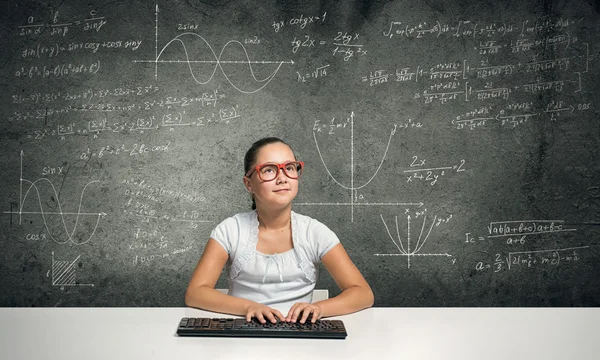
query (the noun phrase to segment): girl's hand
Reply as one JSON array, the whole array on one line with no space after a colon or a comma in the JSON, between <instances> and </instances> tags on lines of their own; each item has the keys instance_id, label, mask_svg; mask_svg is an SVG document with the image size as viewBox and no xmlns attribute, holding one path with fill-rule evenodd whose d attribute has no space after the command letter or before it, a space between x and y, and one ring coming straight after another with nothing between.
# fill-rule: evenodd
<instances>
[{"instance_id":1,"label":"girl's hand","mask_svg":"<svg viewBox=\"0 0 600 360\"><path fill-rule=\"evenodd\" d=\"M312 324L322 317L322 310L319 306L315 304L303 303L295 303L290 309L285 321L296 322L302 312L302 315L299 322L303 324L307 321L310 315Z\"/></svg>"},{"instance_id":2,"label":"girl's hand","mask_svg":"<svg viewBox=\"0 0 600 360\"><path fill-rule=\"evenodd\" d=\"M266 323L266 318L273 323L277 323L277 318L282 321L285 321L285 317L278 310L274 309L262 304L254 303L248 307L246 314L246 321L250 322L253 317L258 319L258 321L262 323Z\"/></svg>"}]
</instances>

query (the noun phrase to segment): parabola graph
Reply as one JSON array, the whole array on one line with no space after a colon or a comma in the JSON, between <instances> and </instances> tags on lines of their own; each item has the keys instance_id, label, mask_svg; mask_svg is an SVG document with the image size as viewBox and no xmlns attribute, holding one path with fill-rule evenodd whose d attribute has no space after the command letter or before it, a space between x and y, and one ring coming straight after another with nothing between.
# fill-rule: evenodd
<instances>
[{"instance_id":1,"label":"parabola graph","mask_svg":"<svg viewBox=\"0 0 600 360\"><path fill-rule=\"evenodd\" d=\"M229 40L222 48L218 55L207 39L197 33L191 32L187 32L177 35L169 41L158 51L158 18L159 8L156 4L155 21L155 58L151 60L132 60L136 63L155 63L155 79L158 79L158 64L183 64L187 66L193 80L200 85L205 85L212 81L218 69L233 88L242 93L249 94L255 93L261 90L271 82L281 68L283 64L295 64L292 60L288 61L278 60L251 60L246 48L240 41L234 40ZM250 89L244 88L240 85L235 83L223 68L222 64L235 64L247 66L251 79L256 85ZM210 52L203 52L203 54L212 55L212 59L190 59L190 46L196 46L198 42L208 48ZM272 64L275 68L270 74L262 78L258 78L253 67L258 64L265 65ZM224 60L224 55L226 55L226 49L232 47L238 47L242 50L244 59ZM164 59L166 51L171 47L181 45L182 55L182 59ZM203 76L196 71L191 64L214 64L212 71Z\"/></svg>"},{"instance_id":2,"label":"parabola graph","mask_svg":"<svg viewBox=\"0 0 600 360\"><path fill-rule=\"evenodd\" d=\"M395 256L406 257L408 269L410 268L411 258L419 256L423 257L434 256L440 256L451 257L452 255L445 253L422 253L421 250L429 238L432 230L438 216L435 216L426 234L425 233L425 226L427 221L427 217L423 215L423 220L418 238L415 244L411 244L411 221L412 217L408 214L407 219L407 232L405 242L402 240L398 223L398 216L395 217L395 226L397 241L392 234L382 215L380 215L382 221L391 240L398 250L398 253L376 253L375 256Z\"/></svg>"},{"instance_id":3,"label":"parabola graph","mask_svg":"<svg viewBox=\"0 0 600 360\"><path fill-rule=\"evenodd\" d=\"M351 222L354 222L354 208L357 206L416 206L420 207L424 204L421 202L359 202L355 201L355 191L360 190L370 184L377 175L380 170L387 155L392 138L396 131L396 126L391 130L385 151L377 168L371 177L364 184L356 184L354 170L354 121L355 115L352 110L349 118L350 130L350 177L349 184L335 178L329 169L324 159L318 144L315 130L313 130L313 137L318 154L325 169L328 175L337 185L346 190L350 190L350 202L316 202L294 203L294 205L303 206L349 206L351 209Z\"/></svg>"}]
</instances>

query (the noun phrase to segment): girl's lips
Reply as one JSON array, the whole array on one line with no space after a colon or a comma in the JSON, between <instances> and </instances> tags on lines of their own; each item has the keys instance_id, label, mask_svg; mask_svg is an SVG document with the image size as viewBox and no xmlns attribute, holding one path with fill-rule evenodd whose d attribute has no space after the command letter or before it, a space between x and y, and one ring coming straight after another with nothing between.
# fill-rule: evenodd
<instances>
[{"instance_id":1,"label":"girl's lips","mask_svg":"<svg viewBox=\"0 0 600 360\"><path fill-rule=\"evenodd\" d=\"M274 192L286 192L291 190L288 189L277 189L279 190L274 190Z\"/></svg>"}]
</instances>

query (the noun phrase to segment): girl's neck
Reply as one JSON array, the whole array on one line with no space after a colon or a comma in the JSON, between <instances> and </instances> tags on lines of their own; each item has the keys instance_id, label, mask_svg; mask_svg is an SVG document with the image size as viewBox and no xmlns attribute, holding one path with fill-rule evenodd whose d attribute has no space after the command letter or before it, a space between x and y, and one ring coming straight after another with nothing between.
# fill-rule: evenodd
<instances>
[{"instance_id":1,"label":"girl's neck","mask_svg":"<svg viewBox=\"0 0 600 360\"><path fill-rule=\"evenodd\" d=\"M291 205L283 209L268 209L258 208L256 209L260 226L268 230L280 230L290 226L291 220Z\"/></svg>"}]
</instances>

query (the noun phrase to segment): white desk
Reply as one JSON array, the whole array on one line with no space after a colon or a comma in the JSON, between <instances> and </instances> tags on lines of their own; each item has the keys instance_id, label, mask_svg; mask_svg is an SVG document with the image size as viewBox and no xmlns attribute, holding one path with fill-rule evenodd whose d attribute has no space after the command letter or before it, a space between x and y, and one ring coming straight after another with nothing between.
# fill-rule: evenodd
<instances>
[{"instance_id":1,"label":"white desk","mask_svg":"<svg viewBox=\"0 0 600 360\"><path fill-rule=\"evenodd\" d=\"M373 308L354 314L338 317L344 321L348 334L347 340L177 337L175 331L181 317L216 316L212 313L189 308L0 308L0 358L8 360L67 359L89 360L98 359L195 359L390 359L501 360L532 359L548 360L559 359L600 359L600 308L563 308L559 309L519 308L469 308Z\"/></svg>"}]
</instances>

